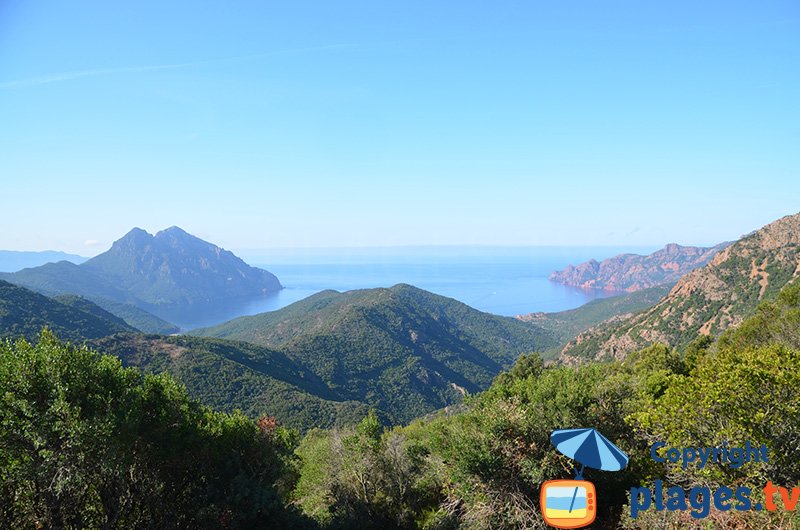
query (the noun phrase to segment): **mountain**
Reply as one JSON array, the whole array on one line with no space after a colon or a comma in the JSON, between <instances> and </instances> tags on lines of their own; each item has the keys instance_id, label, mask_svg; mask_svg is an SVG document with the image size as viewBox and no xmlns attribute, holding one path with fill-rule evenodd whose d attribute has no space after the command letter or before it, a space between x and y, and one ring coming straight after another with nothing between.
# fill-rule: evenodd
<instances>
[{"instance_id":1,"label":"mountain","mask_svg":"<svg viewBox=\"0 0 800 530\"><path fill-rule=\"evenodd\" d=\"M705 266L686 274L666 296L651 308L631 316L623 316L595 327L579 335L565 346L561 353L563 360L571 360L577 357L601 358L609 356L620 357L649 343L660 342L673 346L683 346L702 335L717 336L723 331L737 325L753 314L761 301L774 299L782 288L795 280L800 271L800 213L777 220L746 236L722 250Z\"/></svg>"},{"instance_id":2,"label":"mountain","mask_svg":"<svg viewBox=\"0 0 800 530\"><path fill-rule=\"evenodd\" d=\"M65 261L69 261L78 264L85 262L88 258L58 251L41 251L37 252L19 251L0 250L0 272L14 272L26 268L39 266L50 262Z\"/></svg>"},{"instance_id":3,"label":"mountain","mask_svg":"<svg viewBox=\"0 0 800 530\"><path fill-rule=\"evenodd\" d=\"M466 391L472 393L487 388L496 374L513 363L521 353L544 350L557 344L551 334L534 325L511 318L483 313L457 301L402 284L391 288L369 289L344 292L324 291L277 311L237 319L209 328L191 331L195 335L246 341L281 351L294 361L306 367L335 393L338 399L361 401L388 413L393 421L407 421L422 414L458 402Z\"/></svg>"},{"instance_id":4,"label":"mountain","mask_svg":"<svg viewBox=\"0 0 800 530\"><path fill-rule=\"evenodd\" d=\"M77 342L102 337L116 333L137 331L120 319L87 300L77 297L55 300L19 286L0 280L0 338L17 338L21 336L29 340L36 339L44 326L48 327L61 338Z\"/></svg>"},{"instance_id":5,"label":"mountain","mask_svg":"<svg viewBox=\"0 0 800 530\"><path fill-rule=\"evenodd\" d=\"M662 249L646 256L634 254L621 254L599 262L592 260L574 266L569 264L564 270L551 273L550 280L563 284L584 288L593 288L614 291L623 291L632 292L663 284L674 283L685 274L707 263L720 251L730 243L723 243L713 247L694 247L669 244Z\"/></svg>"},{"instance_id":6,"label":"mountain","mask_svg":"<svg viewBox=\"0 0 800 530\"><path fill-rule=\"evenodd\" d=\"M90 299L101 305L107 300L106 309L113 312L119 307L115 304L128 304L158 315L165 308L184 307L215 304L254 297L279 290L282 286L276 277L267 271L250 266L230 252L193 236L177 227L171 227L153 236L136 227L112 245L111 249L79 265L65 261L24 269L14 273L1 273L0 278L40 292L45 295L76 294ZM133 315L137 320L147 320L124 306L118 316L128 319ZM164 327L156 321L149 323L151 328Z\"/></svg>"},{"instance_id":7,"label":"mountain","mask_svg":"<svg viewBox=\"0 0 800 530\"><path fill-rule=\"evenodd\" d=\"M250 266L232 253L189 234L174 226L152 236L143 230L135 228L113 244L110 250L87 261L80 267L91 273L109 281L134 296L137 301L154 306L165 305L184 305L215 302L238 298L246 298L280 290L282 286L276 277L267 271Z\"/></svg>"},{"instance_id":8,"label":"mountain","mask_svg":"<svg viewBox=\"0 0 800 530\"><path fill-rule=\"evenodd\" d=\"M157 373L167 372L186 387L189 395L206 405L229 412L239 409L255 419L263 414L275 416L282 424L303 430L318 427L326 428L346 424L354 424L368 412L369 406L355 401L342 400L317 377L306 368L279 351L246 343L195 337L128 334L108 336L94 341L90 344L98 351L118 356L124 365L136 367L146 372Z\"/></svg>"}]
</instances>

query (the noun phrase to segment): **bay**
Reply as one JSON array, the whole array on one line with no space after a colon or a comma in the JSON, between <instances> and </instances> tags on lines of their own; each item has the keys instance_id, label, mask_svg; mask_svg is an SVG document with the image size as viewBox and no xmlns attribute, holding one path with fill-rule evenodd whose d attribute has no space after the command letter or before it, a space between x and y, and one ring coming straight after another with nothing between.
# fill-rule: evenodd
<instances>
[{"instance_id":1,"label":"bay","mask_svg":"<svg viewBox=\"0 0 800 530\"><path fill-rule=\"evenodd\" d=\"M240 251L247 262L275 273L285 288L279 292L267 296L224 304L166 309L158 315L177 324L184 330L213 325L241 316L276 310L324 290L331 289L338 291L384 287L404 283L461 301L479 310L501 315L512 316L534 312L556 312L578 307L593 299L620 294L614 292L582 289L561 285L547 280L551 271L594 258L600 260L623 252L650 253L652 248L583 247L440 247L403 247L384 249L294 249L259 251Z\"/></svg>"}]
</instances>

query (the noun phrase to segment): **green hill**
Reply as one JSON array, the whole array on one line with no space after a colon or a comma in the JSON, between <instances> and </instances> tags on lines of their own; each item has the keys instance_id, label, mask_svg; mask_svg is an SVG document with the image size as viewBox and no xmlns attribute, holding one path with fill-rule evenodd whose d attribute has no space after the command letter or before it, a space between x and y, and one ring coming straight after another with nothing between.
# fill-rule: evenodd
<instances>
[{"instance_id":1,"label":"green hill","mask_svg":"<svg viewBox=\"0 0 800 530\"><path fill-rule=\"evenodd\" d=\"M394 421L406 421L425 413L458 402L465 393L485 389L502 369L511 365L522 352L542 351L558 343L552 335L538 327L515 319L486 314L459 302L406 285L398 285L388 289L370 289L345 292L325 291L277 311L241 318L210 328L191 331L192 335L241 340L280 350L315 374L342 399L357 400L387 412Z\"/></svg>"},{"instance_id":2,"label":"green hill","mask_svg":"<svg viewBox=\"0 0 800 530\"><path fill-rule=\"evenodd\" d=\"M112 282L89 271L83 265L79 265L66 261L53 262L37 267L27 268L14 273L0 273L0 279L34 290L48 296L53 296L63 294L74 294L88 298L99 298L110 299L126 303L134 302L134 298Z\"/></svg>"},{"instance_id":3,"label":"green hill","mask_svg":"<svg viewBox=\"0 0 800 530\"><path fill-rule=\"evenodd\" d=\"M142 331L153 333L174 333L180 330L177 326L132 304L136 300L115 285L71 262L61 261L54 263L50 263L34 268L23 269L15 273L0 273L0 279L22 286L50 297L62 296L79 296L90 301L123 320L130 326Z\"/></svg>"},{"instance_id":4,"label":"green hill","mask_svg":"<svg viewBox=\"0 0 800 530\"><path fill-rule=\"evenodd\" d=\"M13 338L24 337L29 340L38 336L43 327L47 327L62 338L77 342L102 337L116 333L137 331L120 319L87 300L77 297L55 300L19 286L0 280L0 338Z\"/></svg>"},{"instance_id":5,"label":"green hill","mask_svg":"<svg viewBox=\"0 0 800 530\"><path fill-rule=\"evenodd\" d=\"M753 314L760 302L773 300L782 288L794 281L800 271L800 213L782 218L746 236L717 254L709 264L684 276L666 296L652 307L629 317L616 319L600 325L580 334L566 345L561 356L566 360L578 357L585 358L622 357L632 351L650 343L659 342L677 347L684 346L701 335L716 337L728 328L734 327Z\"/></svg>"},{"instance_id":6,"label":"green hill","mask_svg":"<svg viewBox=\"0 0 800 530\"><path fill-rule=\"evenodd\" d=\"M168 373L187 388L189 395L206 405L229 412L239 409L254 418L264 415L275 416L282 424L304 430L315 427L329 427L354 423L368 411L366 404L339 399L336 393L310 371L281 352L247 343L194 337L127 334L120 334L93 341L92 345L99 351L120 357L124 365L136 367L148 373Z\"/></svg>"}]
</instances>

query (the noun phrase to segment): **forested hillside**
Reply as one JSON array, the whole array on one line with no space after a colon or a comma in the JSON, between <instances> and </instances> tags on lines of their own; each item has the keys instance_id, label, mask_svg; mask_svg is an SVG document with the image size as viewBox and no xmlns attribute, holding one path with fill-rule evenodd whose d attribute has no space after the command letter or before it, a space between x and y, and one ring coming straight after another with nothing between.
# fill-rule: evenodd
<instances>
[{"instance_id":1,"label":"forested hillside","mask_svg":"<svg viewBox=\"0 0 800 530\"><path fill-rule=\"evenodd\" d=\"M279 350L317 376L342 399L361 401L389 414L395 422L404 422L436 409L459 402L465 393L474 393L488 387L493 377L510 365L524 352L542 351L557 344L553 336L535 325L478 311L462 303L406 285L389 288L343 292L325 291L277 311L238 319L210 328L190 332L195 335L247 341Z\"/></svg>"},{"instance_id":2,"label":"forested hillside","mask_svg":"<svg viewBox=\"0 0 800 530\"><path fill-rule=\"evenodd\" d=\"M15 338L24 337L30 339L37 337L44 326L48 327L64 339L80 342L84 340L106 336L115 333L137 331L118 318L85 299L74 297L55 300L24 288L0 280L0 338Z\"/></svg>"},{"instance_id":3,"label":"forested hillside","mask_svg":"<svg viewBox=\"0 0 800 530\"><path fill-rule=\"evenodd\" d=\"M800 433L800 415L792 393L800 383L800 340L796 331L800 317L800 286L790 285L772 302L762 303L755 315L714 342L706 337L678 350L657 344L630 354L625 360L545 367L538 356L523 356L486 391L470 399L463 411L428 416L403 427L386 428L374 412L367 413L357 426L311 431L300 439L266 415L256 422L237 414L216 413L191 401L172 378L123 369L119 359L65 346L46 333L34 347L23 341L1 345L0 384L11 392L0 403L0 421L11 427L0 431L0 502L0 525L14 528L36 519L44 526L146 528L155 522L159 528L544 528L537 497L543 480L571 477L573 464L555 451L548 440L552 429L592 425L601 431L632 457L625 472L585 471L585 477L597 487L598 515L595 528L792 528L800 524L797 512L775 511L702 509L691 504L678 511L645 510L631 518L626 491L664 479L683 487L749 485L753 492L752 503L765 501L760 491L766 481L790 485L800 480L800 467L794 457ZM650 444L663 440L676 447L769 445L770 460L737 468L722 466L700 471L650 459ZM276 363L289 377L298 375L288 359L275 355L262 361ZM185 343L160 346L180 358ZM221 341L207 350L227 347Z\"/></svg>"}]
</instances>

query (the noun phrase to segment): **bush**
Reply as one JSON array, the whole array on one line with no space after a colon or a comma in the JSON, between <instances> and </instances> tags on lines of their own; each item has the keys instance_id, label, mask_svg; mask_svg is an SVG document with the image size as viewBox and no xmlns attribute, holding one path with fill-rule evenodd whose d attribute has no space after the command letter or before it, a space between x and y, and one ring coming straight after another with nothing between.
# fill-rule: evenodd
<instances>
[{"instance_id":1,"label":"bush","mask_svg":"<svg viewBox=\"0 0 800 530\"><path fill-rule=\"evenodd\" d=\"M288 527L300 522L284 505L283 496L292 486L291 459L292 435L279 427L260 428L241 413L219 414L190 400L184 389L166 375L144 375L133 369L124 369L118 359L59 342L51 333L44 331L35 346L23 340L0 345L0 528L239 528Z\"/></svg>"}]
</instances>

